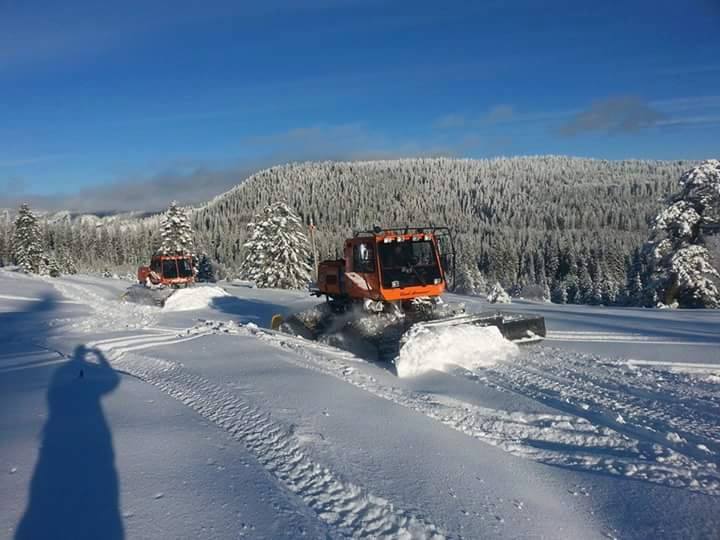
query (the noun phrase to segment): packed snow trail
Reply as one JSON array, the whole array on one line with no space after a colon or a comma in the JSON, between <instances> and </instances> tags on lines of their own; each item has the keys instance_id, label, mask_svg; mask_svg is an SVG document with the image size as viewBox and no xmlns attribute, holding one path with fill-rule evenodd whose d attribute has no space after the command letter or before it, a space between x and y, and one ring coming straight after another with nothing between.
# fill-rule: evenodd
<instances>
[{"instance_id":1,"label":"packed snow trail","mask_svg":"<svg viewBox=\"0 0 720 540\"><path fill-rule=\"evenodd\" d=\"M525 362L539 362L544 366L543 358L549 358L548 371L554 362L593 366L599 360L589 356L557 352L549 356L543 351L525 354L519 359L474 372L458 369L457 374L481 384L494 386L536 399L558 410L560 414L535 414L499 410L478 406L455 398L423 394L384 384L358 368L359 359L351 354L317 343L260 329L252 324L238 326L232 323L204 321L186 333L213 333L251 335L278 347L294 351L298 355L282 357L288 361L336 377L385 399L420 412L470 436L500 447L513 454L546 463L575 469L607 473L674 487L681 487L711 495L720 495L720 478L716 456L718 425L694 420L701 412L692 410L671 416L667 424L646 429L641 414L644 410L650 418L662 419L664 413L654 413L651 401L645 409L634 403L634 392L641 394L645 391L627 384L618 395L630 394L626 401L609 401L606 392L590 382L564 385L520 366ZM688 431L688 426L696 426L706 437L699 438ZM563 391L571 392L577 402L568 401ZM619 414L628 414L627 420Z\"/></svg>"},{"instance_id":2,"label":"packed snow trail","mask_svg":"<svg viewBox=\"0 0 720 540\"><path fill-rule=\"evenodd\" d=\"M376 496L357 485L343 481L330 471L307 458L295 436L280 424L275 424L268 414L202 377L183 369L180 364L133 354L141 350L193 340L211 332L212 328L201 326L194 331L182 333L160 328L153 332L88 342L87 346L104 352L114 368L148 382L190 407L241 442L259 461L291 491L299 496L326 523L344 535L352 537L443 539L445 535L439 528L412 513L397 509L391 502ZM124 304L128 309L108 310L105 300L82 286L53 282L64 295L87 304L94 312L93 316L71 326L86 331L121 327L133 329L136 316L144 316L145 325L157 321L157 308ZM197 298L183 298L169 311L182 310L197 303Z\"/></svg>"},{"instance_id":3,"label":"packed snow trail","mask_svg":"<svg viewBox=\"0 0 720 540\"><path fill-rule=\"evenodd\" d=\"M469 370L460 365L453 368L443 367L478 383L504 389L549 405L561 414L547 416L484 408L445 396L437 398L382 385L377 380L354 367L361 359L331 347L259 329L255 325L239 326L232 323L207 321L183 331L161 330L168 338L149 337L120 339L114 346L120 352L131 352L193 339L209 333L239 333L254 335L279 347L292 349L297 355L289 358L302 365L335 376L382 397L418 411L458 430L520 456L575 469L599 471L676 487L682 487L714 495L720 494L720 474L717 468L717 457L720 453L720 405L713 392L713 384L703 393L695 382L679 387L666 383L667 373L610 365L593 356L557 351L548 353L543 350L523 354L521 359L502 361L511 352L503 350L485 367L462 355ZM108 310L104 299L81 286L52 281L67 297L90 304L96 314L78 326L84 330L131 327L138 316L146 316L148 321L157 321L158 308L128 305L116 310ZM629 383L626 371L646 374L647 380L638 386ZM420 367L411 361L409 372ZM670 398L659 396L657 388Z\"/></svg>"},{"instance_id":4,"label":"packed snow trail","mask_svg":"<svg viewBox=\"0 0 720 540\"><path fill-rule=\"evenodd\" d=\"M643 381L638 369L632 370L619 366L597 365L602 363L598 358L587 357L580 360L562 356L562 360L558 360L558 351L540 351L535 355L529 355L524 362L513 364L503 363L486 371L489 380L511 388L518 393L531 394L543 401L554 401L557 408L570 410L578 416L603 415L616 431L634 431L636 436L654 441L658 444L668 444L666 434L676 432L695 445L673 445L672 449L696 458L707 458L707 451L697 451L696 446L701 444L710 449L715 456L720 452L720 411L717 397L705 393L704 399L688 398L667 387L664 392L657 392L657 385L664 380L665 374L656 374L652 381ZM637 378L639 383L633 384Z\"/></svg>"},{"instance_id":5,"label":"packed snow trail","mask_svg":"<svg viewBox=\"0 0 720 540\"><path fill-rule=\"evenodd\" d=\"M155 385L164 392L177 399L229 433L255 455L257 459L291 491L301 497L306 504L316 512L319 518L345 535L353 537L441 539L446 537L437 527L414 515L396 508L391 502L373 495L357 485L343 481L330 471L307 458L293 433L271 419L270 415L212 382L183 368L178 364L158 359L128 354L128 348L116 347L114 343L98 342L93 345L106 351L113 367Z\"/></svg>"},{"instance_id":6,"label":"packed snow trail","mask_svg":"<svg viewBox=\"0 0 720 540\"><path fill-rule=\"evenodd\" d=\"M248 336L290 353L277 356L282 362L330 375L374 395L420 413L469 436L494 445L514 455L576 471L600 472L607 479L613 476L696 492L680 496L686 505L692 496L720 495L717 465L717 417L720 371L711 370L699 377L629 365L627 361L613 361L565 351L549 351L544 357L538 354L544 347L523 350L518 358L484 365L450 368L445 380L461 377L469 390L475 383L509 396L498 408L493 397L485 407L473 402L467 391L436 392L409 384L395 384L390 375L348 353L321 344L263 330L251 324L243 326L227 321L202 321L189 329L154 326L137 335L115 336L93 342L115 359L142 362L137 351L180 344L173 354L182 353L182 344L212 334ZM150 360L148 377L160 377L165 369L171 381L153 383L232 433L233 421L223 411L228 399L237 399L268 419L276 411L255 405L225 388L222 383L209 381L204 370L189 371L171 355L170 370L164 360ZM405 518L418 525L423 533L434 534L447 527L442 517L427 518L406 501L400 505L405 511L396 511L391 501L401 500L403 495L381 490L382 499L398 519L384 522L389 531ZM78 324L76 319L68 323L83 331L132 330L133 314L119 313ZM80 290L70 290L74 300L94 304L96 310L132 311L135 306L108 306L106 300ZM347 535L362 535L362 524L355 529L343 528L346 519L361 523L362 518L352 517L354 509L323 520ZM157 308L149 308L155 324L163 321L179 328L192 318L166 317ZM293 437L288 444L302 450L300 435L276 422L268 430ZM351 492L365 481L344 481L337 464L330 476ZM323 507L316 501L305 502L318 516L324 509L341 507L344 494ZM238 432L232 436L250 448L253 433ZM246 318L245 312L219 312L217 316ZM334 463L321 454L309 463ZM205 351L205 340L191 346L196 351ZM658 415L645 417L642 412L657 407ZM528 399L544 405L526 410ZM202 402L206 390L212 395L212 403ZM434 503L421 505L433 515ZM287 485L305 501L307 495ZM273 474L285 485L286 481L273 470ZM154 355L163 358L163 350ZM212 317L209 310L201 314ZM244 306L255 309L248 301Z\"/></svg>"}]
</instances>

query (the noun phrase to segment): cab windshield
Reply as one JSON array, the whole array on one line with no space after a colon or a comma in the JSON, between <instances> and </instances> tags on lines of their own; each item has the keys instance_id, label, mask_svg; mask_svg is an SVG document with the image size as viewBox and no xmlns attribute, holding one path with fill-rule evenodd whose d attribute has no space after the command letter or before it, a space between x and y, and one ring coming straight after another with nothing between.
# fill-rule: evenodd
<instances>
[{"instance_id":1,"label":"cab windshield","mask_svg":"<svg viewBox=\"0 0 720 540\"><path fill-rule=\"evenodd\" d=\"M433 284L435 280L441 278L441 273L437 261L434 244L432 241L406 241L402 242L379 243L378 247L383 288L393 288Z\"/></svg>"},{"instance_id":2,"label":"cab windshield","mask_svg":"<svg viewBox=\"0 0 720 540\"><path fill-rule=\"evenodd\" d=\"M189 259L177 259L177 263L179 274L179 276L183 278L192 277L193 273L193 270L191 262Z\"/></svg>"},{"instance_id":3,"label":"cab windshield","mask_svg":"<svg viewBox=\"0 0 720 540\"><path fill-rule=\"evenodd\" d=\"M167 260L163 260L162 265L162 273L164 278L169 279L178 278L178 270L177 265L175 259L169 259Z\"/></svg>"}]
</instances>

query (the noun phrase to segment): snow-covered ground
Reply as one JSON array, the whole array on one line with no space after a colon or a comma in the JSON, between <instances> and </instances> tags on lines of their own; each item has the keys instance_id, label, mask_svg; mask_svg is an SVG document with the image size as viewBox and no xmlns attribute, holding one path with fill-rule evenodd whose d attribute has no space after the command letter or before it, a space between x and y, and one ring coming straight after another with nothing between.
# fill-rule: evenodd
<instances>
[{"instance_id":1,"label":"snow-covered ground","mask_svg":"<svg viewBox=\"0 0 720 540\"><path fill-rule=\"evenodd\" d=\"M318 538L322 537L581 538L717 538L720 520L720 312L668 311L515 303L501 308L544 314L550 335L544 344L515 348L478 335L419 336L404 353L414 370L399 378L393 371L334 348L266 330L273 314L295 312L315 303L306 294L224 285L227 296L209 289L179 300L177 310L120 303L126 281L80 276L43 280L0 270L0 537L36 538L61 536L71 538ZM453 365L443 362L442 348L456 347ZM474 310L489 309L479 299L463 298ZM422 366L424 354L434 369Z\"/></svg>"}]
</instances>

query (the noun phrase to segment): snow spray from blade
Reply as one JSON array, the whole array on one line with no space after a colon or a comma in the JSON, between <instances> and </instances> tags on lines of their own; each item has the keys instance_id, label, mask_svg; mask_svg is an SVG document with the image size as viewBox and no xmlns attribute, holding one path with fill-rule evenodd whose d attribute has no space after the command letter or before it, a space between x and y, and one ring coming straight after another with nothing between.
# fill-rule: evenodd
<instances>
[{"instance_id":1,"label":"snow spray from blade","mask_svg":"<svg viewBox=\"0 0 720 540\"><path fill-rule=\"evenodd\" d=\"M396 364L398 377L413 377L432 370L449 371L454 367L462 367L469 370L490 366L500 361L508 359L517 354L518 346L503 337L498 328L492 326L486 327L470 325L431 328L420 326L412 328L404 338Z\"/></svg>"},{"instance_id":2,"label":"snow spray from blade","mask_svg":"<svg viewBox=\"0 0 720 540\"><path fill-rule=\"evenodd\" d=\"M221 288L216 286L208 286L206 287L196 287L177 290L167 299L162 311L184 311L204 309L212 306L214 299L231 296Z\"/></svg>"}]
</instances>

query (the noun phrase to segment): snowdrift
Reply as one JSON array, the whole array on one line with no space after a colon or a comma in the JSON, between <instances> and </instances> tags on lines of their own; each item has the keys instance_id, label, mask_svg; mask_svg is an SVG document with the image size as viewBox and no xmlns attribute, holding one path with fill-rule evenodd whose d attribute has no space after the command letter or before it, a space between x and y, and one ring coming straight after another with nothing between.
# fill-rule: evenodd
<instances>
[{"instance_id":1,"label":"snowdrift","mask_svg":"<svg viewBox=\"0 0 720 540\"><path fill-rule=\"evenodd\" d=\"M518 352L518 346L504 338L497 327L486 327L467 325L434 328L414 327L404 338L396 364L397 376L402 377L413 377L432 370L448 372L455 367L461 367L470 370L489 366L512 357Z\"/></svg>"},{"instance_id":2,"label":"snowdrift","mask_svg":"<svg viewBox=\"0 0 720 540\"><path fill-rule=\"evenodd\" d=\"M219 287L211 286L205 287L195 287L178 290L167 299L162 311L184 311L204 309L212 306L212 302L216 298L232 296Z\"/></svg>"}]
</instances>

